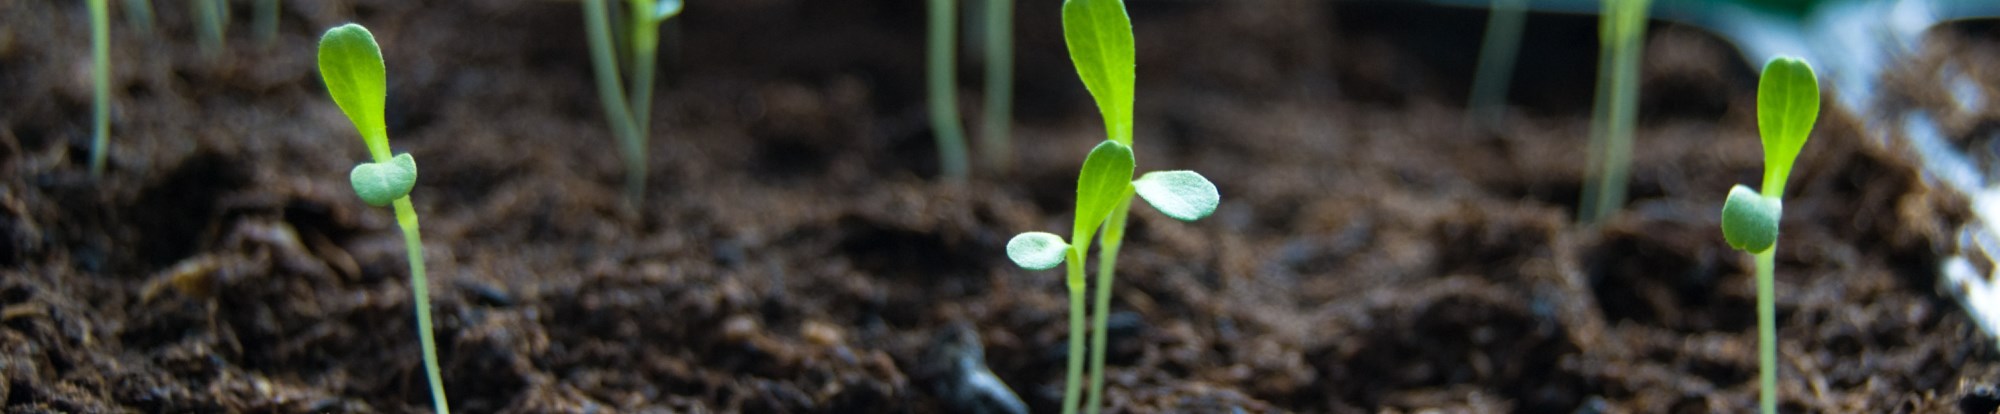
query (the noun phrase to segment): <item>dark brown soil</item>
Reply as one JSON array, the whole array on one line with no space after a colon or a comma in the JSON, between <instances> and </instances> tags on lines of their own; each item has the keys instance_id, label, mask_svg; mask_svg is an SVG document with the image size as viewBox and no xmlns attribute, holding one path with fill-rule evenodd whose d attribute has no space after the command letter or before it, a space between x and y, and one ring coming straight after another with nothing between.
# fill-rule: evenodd
<instances>
[{"instance_id":1,"label":"dark brown soil","mask_svg":"<svg viewBox=\"0 0 2000 414\"><path fill-rule=\"evenodd\" d=\"M423 220L446 384L454 407L465 412L739 411L748 412L953 412L929 353L954 325L977 332L989 366L1037 412L1053 412L1061 391L1067 304L1059 274L1015 269L1001 251L1017 231L1066 229L1077 164L1102 134L1092 103L1068 66L1053 1L1020 4L1016 173L983 175L963 185L939 184L921 93L922 3L852 0L694 2L667 30L646 205L632 210L618 200L623 171L598 109L575 3L550 1L407 2L285 2L281 37L263 46L248 33L249 2L238 2L227 53L206 59L178 2L160 2L156 38L114 22L117 106L110 169L101 181L87 176L90 94L87 17L81 2L0 1L0 406L7 412L420 412L428 409L399 235L388 212L359 203L344 178L364 149L318 82L312 55L318 32L346 20L367 24L382 41L389 70L392 145L418 158L424 173L413 196ZM1211 219L1183 224L1140 206L1120 266L1108 398L1113 412L1743 412L1755 406L1756 369L1750 260L1722 243L1716 215L1727 187L1759 175L1751 70L1723 41L1680 27L1653 28L1630 204L1596 229L1572 224L1587 133L1595 28L1592 16L1535 16L1507 124L1491 130L1464 127L1461 103L1482 18L1478 11L1299 0L1133 3L1139 49L1140 170L1196 169L1217 183L1226 201ZM1894 146L1863 134L1855 115L1826 114L1793 179L1778 275L1783 408L1790 412L1958 412L1991 401L2000 372L1991 343L1939 287L1933 269L1964 203L1932 192ZM2000 57L2000 34L1940 33L1955 46L1931 51L1929 60ZM976 106L977 54L966 53L963 90ZM1969 115L1960 133L2000 119L1991 112ZM2000 91L2000 76L1985 70L1978 81Z\"/></svg>"}]
</instances>

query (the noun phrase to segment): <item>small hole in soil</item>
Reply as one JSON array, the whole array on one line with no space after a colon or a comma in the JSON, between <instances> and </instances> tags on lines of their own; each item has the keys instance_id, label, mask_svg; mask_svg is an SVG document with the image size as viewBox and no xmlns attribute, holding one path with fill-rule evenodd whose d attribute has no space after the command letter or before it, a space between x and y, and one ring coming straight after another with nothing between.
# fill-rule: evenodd
<instances>
[{"instance_id":1,"label":"small hole in soil","mask_svg":"<svg viewBox=\"0 0 2000 414\"><path fill-rule=\"evenodd\" d=\"M145 238L139 240L136 258L150 268L165 266L188 256L200 243L192 243L216 218L215 201L249 184L250 174L226 156L211 152L202 152L188 158L147 185L133 204L126 207L125 215Z\"/></svg>"}]
</instances>

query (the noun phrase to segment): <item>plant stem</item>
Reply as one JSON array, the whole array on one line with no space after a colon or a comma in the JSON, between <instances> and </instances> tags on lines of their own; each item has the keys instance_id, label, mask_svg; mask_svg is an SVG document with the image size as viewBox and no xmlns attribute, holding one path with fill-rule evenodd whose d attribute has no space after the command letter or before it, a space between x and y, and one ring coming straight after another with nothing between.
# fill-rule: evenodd
<instances>
[{"instance_id":1,"label":"plant stem","mask_svg":"<svg viewBox=\"0 0 2000 414\"><path fill-rule=\"evenodd\" d=\"M986 0L986 46L987 58L984 124L981 139L982 151L993 171L1004 172L1011 170L1012 153L1010 131L1012 96L1013 47L1012 40L1013 0Z\"/></svg>"},{"instance_id":2,"label":"plant stem","mask_svg":"<svg viewBox=\"0 0 2000 414\"><path fill-rule=\"evenodd\" d=\"M273 44L277 37L281 5L279 0L257 0L255 7L256 16L253 25L253 31L258 41L265 46Z\"/></svg>"},{"instance_id":3,"label":"plant stem","mask_svg":"<svg viewBox=\"0 0 2000 414\"><path fill-rule=\"evenodd\" d=\"M94 101L92 149L89 167L90 175L94 178L102 177L107 155L110 102L109 24L107 0L90 0L88 5L91 21Z\"/></svg>"},{"instance_id":4,"label":"plant stem","mask_svg":"<svg viewBox=\"0 0 2000 414\"><path fill-rule=\"evenodd\" d=\"M955 54L955 5L958 0L930 0L928 27L928 74L929 106L935 140L938 148L941 174L945 180L955 182L963 181L969 173L963 128L959 117L956 99Z\"/></svg>"},{"instance_id":5,"label":"plant stem","mask_svg":"<svg viewBox=\"0 0 2000 414\"><path fill-rule=\"evenodd\" d=\"M1073 244L1068 253L1066 282L1069 292L1070 306L1069 351L1067 355L1067 367L1064 385L1064 393L1061 413L1066 414L1075 414L1082 390L1085 320L1085 287L1084 251L1088 249L1088 245L1080 246Z\"/></svg>"},{"instance_id":6,"label":"plant stem","mask_svg":"<svg viewBox=\"0 0 2000 414\"><path fill-rule=\"evenodd\" d=\"M408 196L394 200L394 208L398 222L404 234L411 273L410 280L426 377L429 383L435 412L441 414L450 412L441 377L433 331L425 263L417 215Z\"/></svg>"},{"instance_id":7,"label":"plant stem","mask_svg":"<svg viewBox=\"0 0 2000 414\"><path fill-rule=\"evenodd\" d=\"M646 173L645 141L634 121L621 86L616 54L614 50L608 14L603 0L582 0L597 87L612 131L621 141L626 169L626 200L634 207L638 206L643 196Z\"/></svg>"},{"instance_id":8,"label":"plant stem","mask_svg":"<svg viewBox=\"0 0 2000 414\"><path fill-rule=\"evenodd\" d=\"M137 31L141 33L152 34L152 27L154 18L150 0L126 0L125 3L126 10L124 12L129 24Z\"/></svg>"},{"instance_id":9,"label":"plant stem","mask_svg":"<svg viewBox=\"0 0 2000 414\"><path fill-rule=\"evenodd\" d=\"M201 27L201 48L204 54L211 58L218 57L225 46L225 39L227 15L226 5L223 0L191 0L190 4L193 8L197 19Z\"/></svg>"},{"instance_id":10,"label":"plant stem","mask_svg":"<svg viewBox=\"0 0 2000 414\"><path fill-rule=\"evenodd\" d=\"M1467 106L1475 124L1489 127L1498 125L1513 72L1525 19L1525 7L1528 0L1492 0L1489 16L1479 55L1474 83Z\"/></svg>"},{"instance_id":11,"label":"plant stem","mask_svg":"<svg viewBox=\"0 0 2000 414\"><path fill-rule=\"evenodd\" d=\"M1760 375L1760 406L1763 414L1776 414L1776 333L1774 275L1776 243L1770 249L1755 255L1757 275L1756 280Z\"/></svg>"},{"instance_id":12,"label":"plant stem","mask_svg":"<svg viewBox=\"0 0 2000 414\"><path fill-rule=\"evenodd\" d=\"M1645 30L1647 0L1607 0L1601 23L1602 53L1609 58L1600 58L1599 94L1600 101L1595 121L1604 125L1594 131L1593 141L1603 143L1592 147L1603 150L1592 155L1601 158L1592 164L1599 168L1594 177L1594 190L1586 189L1593 197L1587 199L1579 217L1586 223L1595 223L1615 212L1624 204L1630 167L1633 125L1637 110L1639 55Z\"/></svg>"},{"instance_id":13,"label":"plant stem","mask_svg":"<svg viewBox=\"0 0 2000 414\"><path fill-rule=\"evenodd\" d=\"M630 101L631 114L634 120L634 127L641 137L650 137L649 132L650 106L654 83L658 41L658 30L661 20L655 17L655 0L634 0L629 2L630 8L630 32L631 64L629 73L631 86Z\"/></svg>"},{"instance_id":14,"label":"plant stem","mask_svg":"<svg viewBox=\"0 0 2000 414\"><path fill-rule=\"evenodd\" d=\"M1775 240L1770 248L1761 253L1755 254L1757 277L1756 281L1760 384L1760 408L1764 414L1776 414L1776 380L1777 376L1775 298L1775 255L1778 245ZM1774 200L1781 200L1786 188L1790 168L1774 168L1767 165L1762 180L1761 196Z\"/></svg>"},{"instance_id":15,"label":"plant stem","mask_svg":"<svg viewBox=\"0 0 2000 414\"><path fill-rule=\"evenodd\" d=\"M1117 259L1129 212L1131 197L1126 195L1112 211L1100 236L1101 246L1098 253L1097 287L1092 315L1092 338L1090 360L1090 383L1088 403L1085 410L1086 414L1095 414L1100 412L1104 398L1103 388L1106 353L1108 346L1108 318Z\"/></svg>"}]
</instances>

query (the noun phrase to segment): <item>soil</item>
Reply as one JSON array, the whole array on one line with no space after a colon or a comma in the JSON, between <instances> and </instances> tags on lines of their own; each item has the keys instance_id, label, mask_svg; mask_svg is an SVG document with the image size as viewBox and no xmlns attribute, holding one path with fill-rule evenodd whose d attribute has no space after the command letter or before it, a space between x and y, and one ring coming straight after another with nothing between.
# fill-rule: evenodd
<instances>
[{"instance_id":1,"label":"soil","mask_svg":"<svg viewBox=\"0 0 2000 414\"><path fill-rule=\"evenodd\" d=\"M940 183L922 97L922 3L854 0L694 2L666 29L646 203L631 209L619 197L624 172L598 107L576 4L552 1L412 2L284 2L280 36L264 44L247 30L251 4L237 1L226 52L203 55L185 9L160 4L155 37L129 29L114 11L115 112L109 170L100 180L87 175L91 87L84 2L0 1L0 406L7 412L426 412L403 246L390 214L354 198L344 177L365 151L318 82L312 52L319 31L348 20L366 24L382 42L389 72L391 143L423 166L413 198L422 218L444 376L453 407L466 412L971 412L945 391L954 378L934 351L971 344L1034 412L1057 411L1068 330L1062 277L1014 268L1001 249L1015 232L1066 229L1077 165L1102 134L1096 110L1068 65L1054 4L1024 1L1019 12L1015 165L959 184ZM1594 16L1533 15L1506 122L1489 128L1467 126L1463 105L1483 12L1383 3L1272 0L1132 3L1139 44L1138 154L1141 170L1195 169L1217 183L1226 201L1212 218L1185 224L1138 206L1116 282L1107 401L1111 412L1750 412L1757 397L1751 260L1722 243L1717 213L1726 189L1760 175L1752 71L1725 42L1691 29L1656 23L1649 37L1630 203L1599 227L1574 224L1595 58ZM1936 281L1935 264L1966 215L1965 201L1932 191L1894 141L1864 134L1859 115L1835 111L1823 117L1793 176L1777 266L1784 412L1992 412L2000 373L1993 346ZM1939 62L1992 63L2000 54L2000 29L1939 30L1896 94L1907 108L1950 104L1920 74ZM978 114L979 54L962 51L966 114ZM1952 117L1954 137L1992 130L1992 109ZM1986 91L2000 91L2000 72L1972 72Z\"/></svg>"}]
</instances>

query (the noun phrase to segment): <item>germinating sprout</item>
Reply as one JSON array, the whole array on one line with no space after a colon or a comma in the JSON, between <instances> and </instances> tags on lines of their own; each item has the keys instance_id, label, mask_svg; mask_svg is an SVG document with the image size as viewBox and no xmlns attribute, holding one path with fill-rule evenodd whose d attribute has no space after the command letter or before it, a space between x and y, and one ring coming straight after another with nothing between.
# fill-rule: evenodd
<instances>
[{"instance_id":1,"label":"germinating sprout","mask_svg":"<svg viewBox=\"0 0 2000 414\"><path fill-rule=\"evenodd\" d=\"M350 173L350 180L357 195L371 206L392 205L404 236L410 269L410 278L425 373L429 383L433 406L437 413L449 413L436 354L423 252L418 220L409 196L417 178L417 169L413 157L407 153L391 156L384 119L386 94L385 67L378 44L368 30L356 24L346 24L326 31L319 44L317 58L319 71L331 97L357 129L373 161L357 165Z\"/></svg>"},{"instance_id":2,"label":"germinating sprout","mask_svg":"<svg viewBox=\"0 0 2000 414\"><path fill-rule=\"evenodd\" d=\"M1730 189L1722 213L1722 229L1727 243L1733 248L1753 254L1755 259L1760 372L1760 406L1763 413L1776 413L1776 332L1774 275L1775 271L1775 253L1783 207L1781 199L1794 162L1808 139L1818 114L1820 96L1816 76L1805 61L1790 57L1777 57L1767 63L1759 80L1757 98L1757 120L1765 159L1761 194L1739 184Z\"/></svg>"}]
</instances>

